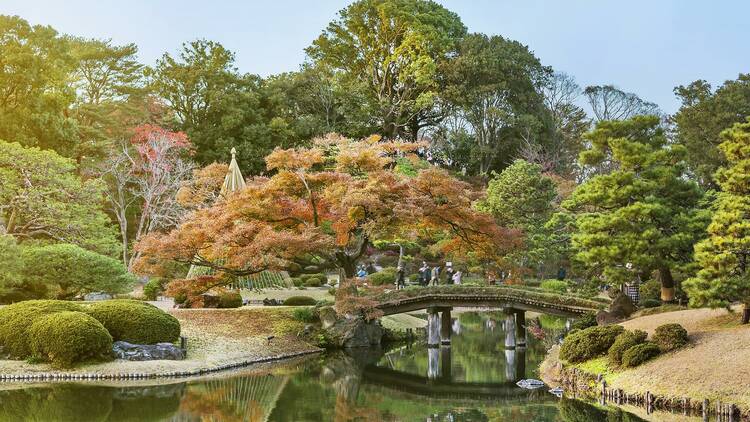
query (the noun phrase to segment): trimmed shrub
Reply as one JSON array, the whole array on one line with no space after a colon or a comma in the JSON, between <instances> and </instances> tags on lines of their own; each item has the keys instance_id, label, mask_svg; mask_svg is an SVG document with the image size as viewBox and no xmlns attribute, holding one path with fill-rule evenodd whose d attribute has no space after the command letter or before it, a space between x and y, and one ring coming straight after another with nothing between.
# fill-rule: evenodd
<instances>
[{"instance_id":1,"label":"trimmed shrub","mask_svg":"<svg viewBox=\"0 0 750 422\"><path fill-rule=\"evenodd\" d=\"M157 298L164 290L164 280L160 278L151 278L144 286L143 291L143 295L146 300L153 301L157 300Z\"/></svg>"},{"instance_id":2,"label":"trimmed shrub","mask_svg":"<svg viewBox=\"0 0 750 422\"><path fill-rule=\"evenodd\" d=\"M622 365L629 368L637 366L659 355L660 351L659 346L650 342L645 342L631 347L623 353L622 360Z\"/></svg>"},{"instance_id":3,"label":"trimmed shrub","mask_svg":"<svg viewBox=\"0 0 750 422\"><path fill-rule=\"evenodd\" d=\"M113 339L105 327L98 321L88 314L76 311L67 311L44 315L32 324L29 330L29 340L32 356L51 362L54 367L63 368L68 368L77 363L93 360L111 360Z\"/></svg>"},{"instance_id":4,"label":"trimmed shrub","mask_svg":"<svg viewBox=\"0 0 750 422\"><path fill-rule=\"evenodd\" d=\"M320 287L328 282L327 276L321 272L316 274L303 274L299 276L302 284L307 287Z\"/></svg>"},{"instance_id":5,"label":"trimmed shrub","mask_svg":"<svg viewBox=\"0 0 750 422\"><path fill-rule=\"evenodd\" d=\"M565 360L571 362L582 362L601 355L605 354L613 344L615 340L625 329L618 325L610 325L608 326L602 326L590 327L580 331L569 335L565 339L560 350L560 357Z\"/></svg>"},{"instance_id":6,"label":"trimmed shrub","mask_svg":"<svg viewBox=\"0 0 750 422\"><path fill-rule=\"evenodd\" d=\"M657 345L658 345L661 351L666 352L679 348L685 345L689 342L688 333L680 324L674 323L666 324L657 327L651 340Z\"/></svg>"},{"instance_id":7,"label":"trimmed shrub","mask_svg":"<svg viewBox=\"0 0 750 422\"><path fill-rule=\"evenodd\" d=\"M290 281L292 282L295 287L303 287L304 283L304 281L299 277L290 277Z\"/></svg>"},{"instance_id":8,"label":"trimmed shrub","mask_svg":"<svg viewBox=\"0 0 750 422\"><path fill-rule=\"evenodd\" d=\"M622 363L622 357L625 351L638 344L645 343L648 334L644 331L638 330L626 331L617 336L613 344L608 351L608 357L611 364L615 366L620 366Z\"/></svg>"},{"instance_id":9,"label":"trimmed shrub","mask_svg":"<svg viewBox=\"0 0 750 422\"><path fill-rule=\"evenodd\" d=\"M243 306L243 300L241 294L237 291L227 291L219 294L219 308L237 308Z\"/></svg>"},{"instance_id":10,"label":"trimmed shrub","mask_svg":"<svg viewBox=\"0 0 750 422\"><path fill-rule=\"evenodd\" d=\"M145 302L133 300L110 300L94 303L86 307L84 311L102 323L112 336L115 341L125 341L137 344L153 344L161 342L174 342L179 339L180 331L180 324L177 319L158 308Z\"/></svg>"},{"instance_id":11,"label":"trimmed shrub","mask_svg":"<svg viewBox=\"0 0 750 422\"><path fill-rule=\"evenodd\" d=\"M543 290L558 293L565 293L568 287L568 283L562 280L550 279L551 280L546 280L541 283L540 286Z\"/></svg>"},{"instance_id":12,"label":"trimmed shrub","mask_svg":"<svg viewBox=\"0 0 750 422\"><path fill-rule=\"evenodd\" d=\"M394 267L387 267L375 273L371 274L367 276L367 280L370 284L375 285L382 285L395 284L396 279L396 275L397 269Z\"/></svg>"},{"instance_id":13,"label":"trimmed shrub","mask_svg":"<svg viewBox=\"0 0 750 422\"><path fill-rule=\"evenodd\" d=\"M648 300L655 300L660 302L661 294L661 283L657 280L652 280L642 283L639 287L639 293L641 302Z\"/></svg>"},{"instance_id":14,"label":"trimmed shrub","mask_svg":"<svg viewBox=\"0 0 750 422\"><path fill-rule=\"evenodd\" d=\"M289 306L311 306L317 303L315 299L311 297L307 296L291 296L284 301L282 305Z\"/></svg>"},{"instance_id":15,"label":"trimmed shrub","mask_svg":"<svg viewBox=\"0 0 750 422\"><path fill-rule=\"evenodd\" d=\"M83 311L83 306L72 302L53 300L33 300L16 303L2 308L0 308L0 346L4 352L14 358L22 359L31 355L28 331L33 322L48 314L66 311Z\"/></svg>"},{"instance_id":16,"label":"trimmed shrub","mask_svg":"<svg viewBox=\"0 0 750 422\"><path fill-rule=\"evenodd\" d=\"M661 301L657 299L652 299L648 298L650 299L645 299L640 301L639 305L644 308L653 308L661 306Z\"/></svg>"},{"instance_id":17,"label":"trimmed shrub","mask_svg":"<svg viewBox=\"0 0 750 422\"><path fill-rule=\"evenodd\" d=\"M592 312L587 312L586 314L574 321L571 327L572 329L576 329L581 330L591 327L597 326L598 324L596 318L596 314Z\"/></svg>"}]
</instances>

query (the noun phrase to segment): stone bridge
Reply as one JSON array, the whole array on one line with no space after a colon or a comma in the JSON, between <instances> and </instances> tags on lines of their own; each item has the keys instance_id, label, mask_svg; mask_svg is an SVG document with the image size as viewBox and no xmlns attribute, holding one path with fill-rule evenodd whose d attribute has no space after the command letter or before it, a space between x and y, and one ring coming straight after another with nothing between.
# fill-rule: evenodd
<instances>
[{"instance_id":1,"label":"stone bridge","mask_svg":"<svg viewBox=\"0 0 750 422\"><path fill-rule=\"evenodd\" d=\"M577 317L589 312L595 312L604 307L603 303L571 295L546 292L535 289L505 286L490 287L470 286L436 286L393 291L377 297L377 307L385 315L389 315L427 309L428 317L428 346L436 347L441 344L446 345L450 344L451 323L451 310L456 307L503 309L506 314L506 332L505 347L509 349L526 346L525 312L529 311L568 317ZM515 326L515 330L507 328Z\"/></svg>"}]
</instances>

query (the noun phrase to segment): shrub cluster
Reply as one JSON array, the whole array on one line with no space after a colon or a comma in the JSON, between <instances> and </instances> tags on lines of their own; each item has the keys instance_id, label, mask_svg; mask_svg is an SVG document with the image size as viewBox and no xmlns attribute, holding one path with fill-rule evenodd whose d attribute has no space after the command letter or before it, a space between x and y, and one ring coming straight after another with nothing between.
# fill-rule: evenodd
<instances>
[{"instance_id":1,"label":"shrub cluster","mask_svg":"<svg viewBox=\"0 0 750 422\"><path fill-rule=\"evenodd\" d=\"M645 342L648 334L644 331L638 330L633 331L625 331L619 335L617 337L608 351L608 357L611 364L615 366L620 366L622 363L622 359L623 355L626 351L634 346Z\"/></svg>"},{"instance_id":2,"label":"shrub cluster","mask_svg":"<svg viewBox=\"0 0 750 422\"><path fill-rule=\"evenodd\" d=\"M568 288L568 283L563 280L550 279L548 280L544 280L540 285L541 289L547 291L558 293L565 293Z\"/></svg>"},{"instance_id":3,"label":"shrub cluster","mask_svg":"<svg viewBox=\"0 0 750 422\"><path fill-rule=\"evenodd\" d=\"M110 300L94 303L86 307L84 311L102 323L112 336L115 341L125 341L138 344L153 344L161 342L173 342L179 340L180 330L180 323L176 318L150 304L135 300Z\"/></svg>"},{"instance_id":4,"label":"shrub cluster","mask_svg":"<svg viewBox=\"0 0 750 422\"><path fill-rule=\"evenodd\" d=\"M650 342L645 342L633 346L624 352L622 356L622 366L630 368L631 367L635 367L659 355L660 351L659 346Z\"/></svg>"},{"instance_id":5,"label":"shrub cluster","mask_svg":"<svg viewBox=\"0 0 750 422\"><path fill-rule=\"evenodd\" d=\"M650 298L646 299L642 299L639 303L640 306L644 308L653 308L661 306L661 301L657 299L653 299Z\"/></svg>"},{"instance_id":6,"label":"shrub cluster","mask_svg":"<svg viewBox=\"0 0 750 422\"><path fill-rule=\"evenodd\" d=\"M590 327L568 335L565 339L560 350L560 357L565 360L571 362L582 362L607 353L617 337L624 331L624 328L618 325L610 325L608 326L602 326Z\"/></svg>"},{"instance_id":7,"label":"shrub cluster","mask_svg":"<svg viewBox=\"0 0 750 422\"><path fill-rule=\"evenodd\" d=\"M316 300L314 298L307 296L291 296L284 301L282 305L289 306L311 306L316 304Z\"/></svg>"},{"instance_id":8,"label":"shrub cluster","mask_svg":"<svg viewBox=\"0 0 750 422\"><path fill-rule=\"evenodd\" d=\"M647 300L654 301L660 301L661 295L661 283L657 280L651 280L641 284L639 288L640 301L643 302Z\"/></svg>"},{"instance_id":9,"label":"shrub cluster","mask_svg":"<svg viewBox=\"0 0 750 422\"><path fill-rule=\"evenodd\" d=\"M314 322L318 319L318 315L316 313L314 308L305 307L299 308L294 309L293 314L293 318L297 321L308 323Z\"/></svg>"},{"instance_id":10,"label":"shrub cluster","mask_svg":"<svg viewBox=\"0 0 750 422\"><path fill-rule=\"evenodd\" d=\"M392 285L395 283L397 270L395 267L385 267L379 271L374 273L367 276L367 280L370 284L375 285L386 285L390 284Z\"/></svg>"},{"instance_id":11,"label":"shrub cluster","mask_svg":"<svg viewBox=\"0 0 750 422\"><path fill-rule=\"evenodd\" d=\"M113 338L103 325L93 317L85 313L76 311L65 311L45 315L36 320L29 329L29 342L32 356L52 363L54 367L67 368L72 366L76 363L92 360L106 360L111 359Z\"/></svg>"},{"instance_id":12,"label":"shrub cluster","mask_svg":"<svg viewBox=\"0 0 750 422\"><path fill-rule=\"evenodd\" d=\"M571 328L581 330L591 327L597 326L598 324L596 318L596 314L592 312L588 312L573 322Z\"/></svg>"},{"instance_id":13,"label":"shrub cluster","mask_svg":"<svg viewBox=\"0 0 750 422\"><path fill-rule=\"evenodd\" d=\"M679 324L675 323L667 324L657 327L651 340L659 347L661 351L666 352L679 348L687 344L689 340L687 331Z\"/></svg>"},{"instance_id":14,"label":"shrub cluster","mask_svg":"<svg viewBox=\"0 0 750 422\"><path fill-rule=\"evenodd\" d=\"M242 306L243 300L241 294L237 291L227 291L219 293L219 308L237 308Z\"/></svg>"},{"instance_id":15,"label":"shrub cluster","mask_svg":"<svg viewBox=\"0 0 750 422\"><path fill-rule=\"evenodd\" d=\"M0 345L4 353L14 358L23 359L31 355L28 331L33 323L46 315L66 311L83 311L83 306L72 302L52 300L33 300L16 303L2 308L0 308Z\"/></svg>"},{"instance_id":16,"label":"shrub cluster","mask_svg":"<svg viewBox=\"0 0 750 422\"><path fill-rule=\"evenodd\" d=\"M160 294L164 291L164 280L160 278L151 278L144 286L143 291L143 295L145 299L151 301L155 301Z\"/></svg>"}]
</instances>

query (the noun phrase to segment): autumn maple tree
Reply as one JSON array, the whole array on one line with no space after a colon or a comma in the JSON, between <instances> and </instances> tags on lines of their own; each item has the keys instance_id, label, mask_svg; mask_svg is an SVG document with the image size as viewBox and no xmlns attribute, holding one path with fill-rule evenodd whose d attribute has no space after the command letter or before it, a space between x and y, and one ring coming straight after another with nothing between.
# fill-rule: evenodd
<instances>
[{"instance_id":1,"label":"autumn maple tree","mask_svg":"<svg viewBox=\"0 0 750 422\"><path fill-rule=\"evenodd\" d=\"M315 140L310 148L276 149L265 158L270 177L256 177L249 180L246 188L218 200L215 205L194 210L173 231L149 234L138 243L136 250L141 254L136 266L137 271L146 274L159 274L173 262L212 268L214 275L193 280L176 280L186 294L196 294L230 283L234 277L251 275L266 270L316 271L339 268L348 276L353 278L357 262L374 241L394 239L435 240L442 253L449 257L470 256L472 260L502 262L506 252L517 243L520 233L496 226L491 215L476 210L473 205L480 197L480 192L441 169L429 167L409 176L395 171L395 158L417 159L414 153L422 146L415 143L382 141L378 136L356 141L333 135Z\"/></svg>"}]
</instances>

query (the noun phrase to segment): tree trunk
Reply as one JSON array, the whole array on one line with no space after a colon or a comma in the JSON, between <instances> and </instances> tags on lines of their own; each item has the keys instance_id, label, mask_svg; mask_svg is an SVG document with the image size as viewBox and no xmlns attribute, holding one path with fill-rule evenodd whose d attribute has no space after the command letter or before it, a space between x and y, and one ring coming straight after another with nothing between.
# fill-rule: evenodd
<instances>
[{"instance_id":1,"label":"tree trunk","mask_svg":"<svg viewBox=\"0 0 750 422\"><path fill-rule=\"evenodd\" d=\"M750 321L750 304L746 303L745 303L743 308L742 323L743 324L748 324Z\"/></svg>"},{"instance_id":2,"label":"tree trunk","mask_svg":"<svg viewBox=\"0 0 750 422\"><path fill-rule=\"evenodd\" d=\"M669 303L674 301L675 293L675 286L673 277L669 268L665 266L658 269L661 283L661 300L665 303Z\"/></svg>"}]
</instances>

